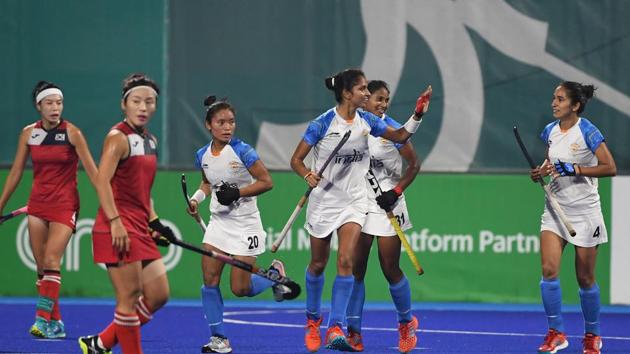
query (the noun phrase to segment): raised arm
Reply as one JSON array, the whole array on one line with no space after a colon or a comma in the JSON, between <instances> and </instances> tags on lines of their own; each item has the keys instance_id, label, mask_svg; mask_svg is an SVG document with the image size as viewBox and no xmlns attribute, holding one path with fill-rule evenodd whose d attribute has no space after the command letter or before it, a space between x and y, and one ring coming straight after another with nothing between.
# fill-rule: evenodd
<instances>
[{"instance_id":1,"label":"raised arm","mask_svg":"<svg viewBox=\"0 0 630 354\"><path fill-rule=\"evenodd\" d=\"M400 128L396 130L390 127L388 127L381 137L397 143L405 143L417 130L422 120L422 116L428 111L432 91L432 87L429 85L421 95L417 99L414 112L407 122Z\"/></svg>"}]
</instances>

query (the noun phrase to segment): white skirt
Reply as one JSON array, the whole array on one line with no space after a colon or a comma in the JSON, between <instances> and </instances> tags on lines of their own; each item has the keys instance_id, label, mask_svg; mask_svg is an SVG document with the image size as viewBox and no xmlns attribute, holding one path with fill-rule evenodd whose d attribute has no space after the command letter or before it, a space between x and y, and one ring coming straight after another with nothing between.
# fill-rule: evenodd
<instances>
[{"instance_id":1,"label":"white skirt","mask_svg":"<svg viewBox=\"0 0 630 354\"><path fill-rule=\"evenodd\" d=\"M550 211L546 205L541 220L541 226L540 231L552 231L571 244L582 247L593 247L608 242L607 231L601 210L597 210L585 215L567 215L568 220L576 231L576 236L572 237L555 212Z\"/></svg>"},{"instance_id":2,"label":"white skirt","mask_svg":"<svg viewBox=\"0 0 630 354\"><path fill-rule=\"evenodd\" d=\"M386 237L397 236L396 232L385 212L379 206L379 211L374 211L373 208L369 211L365 222L362 229L362 232L374 236L382 236ZM394 208L393 212L402 230L405 231L413 227L409 219L405 198L400 198Z\"/></svg>"},{"instance_id":3,"label":"white skirt","mask_svg":"<svg viewBox=\"0 0 630 354\"><path fill-rule=\"evenodd\" d=\"M315 203L309 203L307 209L306 222L304 228L311 236L318 238L325 238L344 224L351 222L356 223L363 227L367 214L367 198L362 201L348 205L344 207L335 207L325 206Z\"/></svg>"},{"instance_id":4,"label":"white skirt","mask_svg":"<svg viewBox=\"0 0 630 354\"><path fill-rule=\"evenodd\" d=\"M218 214L212 215L203 238L203 243L211 245L230 255L249 256L255 256L265 252L266 238L266 233L263 228L259 211L252 214L235 217Z\"/></svg>"}]
</instances>

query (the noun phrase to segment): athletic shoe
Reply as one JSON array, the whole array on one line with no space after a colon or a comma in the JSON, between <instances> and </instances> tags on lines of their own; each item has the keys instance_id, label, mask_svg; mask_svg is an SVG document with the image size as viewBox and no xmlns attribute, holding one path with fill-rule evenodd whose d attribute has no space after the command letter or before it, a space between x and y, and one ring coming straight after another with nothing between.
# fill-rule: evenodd
<instances>
[{"instance_id":1,"label":"athletic shoe","mask_svg":"<svg viewBox=\"0 0 630 354\"><path fill-rule=\"evenodd\" d=\"M79 337L78 342L83 354L112 354L111 350L106 349L102 348L98 345L98 336L96 335L91 336Z\"/></svg>"},{"instance_id":2,"label":"athletic shoe","mask_svg":"<svg viewBox=\"0 0 630 354\"><path fill-rule=\"evenodd\" d=\"M600 336L595 335L591 333L587 333L584 337L583 342L583 353L586 354L599 354L601 353L600 349L602 348L603 344Z\"/></svg>"},{"instance_id":3,"label":"athletic shoe","mask_svg":"<svg viewBox=\"0 0 630 354\"><path fill-rule=\"evenodd\" d=\"M350 329L348 329L348 335L346 338L346 340L354 352L361 352L364 350L364 346L362 342L362 337L360 333L355 332Z\"/></svg>"},{"instance_id":4,"label":"athletic shoe","mask_svg":"<svg viewBox=\"0 0 630 354\"><path fill-rule=\"evenodd\" d=\"M272 289L275 301L280 302L284 300L284 294L290 292L290 289L282 284L274 283ZM283 277L287 276L286 275L284 264L280 260L274 259L271 264L269 268L271 270L275 270Z\"/></svg>"},{"instance_id":5,"label":"athletic shoe","mask_svg":"<svg viewBox=\"0 0 630 354\"><path fill-rule=\"evenodd\" d=\"M538 349L538 354L553 354L560 350L567 348L569 344L567 338L565 334L554 329L549 329L547 334L542 345Z\"/></svg>"},{"instance_id":6,"label":"athletic shoe","mask_svg":"<svg viewBox=\"0 0 630 354\"><path fill-rule=\"evenodd\" d=\"M399 335L399 353L407 353L411 351L415 348L417 343L417 339L416 332L418 328L418 321L416 317L412 315L412 320L407 323L399 323L398 329Z\"/></svg>"},{"instance_id":7,"label":"athletic shoe","mask_svg":"<svg viewBox=\"0 0 630 354\"><path fill-rule=\"evenodd\" d=\"M326 335L326 348L329 349L343 351L352 351L352 348L346 339L345 335L342 329L338 325L334 325L328 328Z\"/></svg>"},{"instance_id":8,"label":"athletic shoe","mask_svg":"<svg viewBox=\"0 0 630 354\"><path fill-rule=\"evenodd\" d=\"M321 345L320 326L322 322L322 318L315 320L307 319L307 323L305 327L306 332L305 335L305 346L309 352L314 352L318 351Z\"/></svg>"},{"instance_id":9,"label":"athletic shoe","mask_svg":"<svg viewBox=\"0 0 630 354\"><path fill-rule=\"evenodd\" d=\"M35 322L31 327L29 332L34 336L40 338L47 338L48 329L49 325L48 321L41 317L37 316Z\"/></svg>"},{"instance_id":10,"label":"athletic shoe","mask_svg":"<svg viewBox=\"0 0 630 354\"><path fill-rule=\"evenodd\" d=\"M54 339L61 338L65 338L66 336L64 323L60 320L50 320L47 334L47 338Z\"/></svg>"},{"instance_id":11,"label":"athletic shoe","mask_svg":"<svg viewBox=\"0 0 630 354\"><path fill-rule=\"evenodd\" d=\"M211 336L209 343L205 345L201 348L201 353L231 353L232 349L228 339L224 337L215 336Z\"/></svg>"}]
</instances>

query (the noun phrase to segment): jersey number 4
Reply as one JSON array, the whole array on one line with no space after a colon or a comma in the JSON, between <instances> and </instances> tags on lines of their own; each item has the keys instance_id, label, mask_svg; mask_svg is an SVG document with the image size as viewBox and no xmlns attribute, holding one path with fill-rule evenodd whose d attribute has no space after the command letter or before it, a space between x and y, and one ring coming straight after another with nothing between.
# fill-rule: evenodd
<instances>
[{"instance_id":1,"label":"jersey number 4","mask_svg":"<svg viewBox=\"0 0 630 354\"><path fill-rule=\"evenodd\" d=\"M594 238L598 238L600 235L600 227L598 226L595 231L592 237Z\"/></svg>"}]
</instances>

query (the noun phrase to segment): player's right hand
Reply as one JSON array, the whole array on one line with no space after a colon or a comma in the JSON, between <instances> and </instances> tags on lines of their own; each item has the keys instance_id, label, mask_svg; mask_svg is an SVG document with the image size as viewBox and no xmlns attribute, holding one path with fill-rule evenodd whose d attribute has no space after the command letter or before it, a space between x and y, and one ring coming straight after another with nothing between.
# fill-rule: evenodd
<instances>
[{"instance_id":1,"label":"player's right hand","mask_svg":"<svg viewBox=\"0 0 630 354\"><path fill-rule=\"evenodd\" d=\"M192 197L189 201L189 205L190 207L186 209L187 213L192 216L196 218L198 215L198 203L196 199L192 199Z\"/></svg>"},{"instance_id":2,"label":"player's right hand","mask_svg":"<svg viewBox=\"0 0 630 354\"><path fill-rule=\"evenodd\" d=\"M321 179L322 178L315 173L311 171L310 171L304 178L307 183L309 186L309 187L313 188L317 187Z\"/></svg>"},{"instance_id":3,"label":"player's right hand","mask_svg":"<svg viewBox=\"0 0 630 354\"><path fill-rule=\"evenodd\" d=\"M128 236L127 232L119 217L111 223L112 246L117 250L125 253L129 252L130 246L130 240Z\"/></svg>"}]
</instances>

